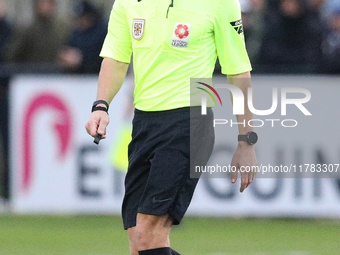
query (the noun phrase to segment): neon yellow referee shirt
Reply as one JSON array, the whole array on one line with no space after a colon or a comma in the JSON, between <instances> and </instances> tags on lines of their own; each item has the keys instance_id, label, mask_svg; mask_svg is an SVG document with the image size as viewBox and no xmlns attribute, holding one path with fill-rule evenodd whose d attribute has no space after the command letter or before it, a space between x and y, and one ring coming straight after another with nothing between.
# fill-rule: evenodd
<instances>
[{"instance_id":1,"label":"neon yellow referee shirt","mask_svg":"<svg viewBox=\"0 0 340 255\"><path fill-rule=\"evenodd\" d=\"M133 52L135 80L134 104L137 109L147 111L160 111L190 106L190 78L211 78L218 55L223 74L232 75L248 72L252 68L245 47L239 0L116 0L111 13L107 35L100 56L114 59L121 62L129 63Z\"/></svg>"}]
</instances>

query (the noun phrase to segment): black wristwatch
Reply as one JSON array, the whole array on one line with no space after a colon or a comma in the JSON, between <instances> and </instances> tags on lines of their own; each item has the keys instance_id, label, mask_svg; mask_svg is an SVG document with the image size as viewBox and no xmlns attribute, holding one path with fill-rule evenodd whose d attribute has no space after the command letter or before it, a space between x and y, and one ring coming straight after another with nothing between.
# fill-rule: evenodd
<instances>
[{"instance_id":1,"label":"black wristwatch","mask_svg":"<svg viewBox=\"0 0 340 255\"><path fill-rule=\"evenodd\" d=\"M92 112L97 111L104 111L108 113L109 105L106 101L102 100L98 100L94 102L92 108L91 112L92 110ZM106 108L101 106L96 106L99 104L103 104L107 107Z\"/></svg>"},{"instance_id":2,"label":"black wristwatch","mask_svg":"<svg viewBox=\"0 0 340 255\"><path fill-rule=\"evenodd\" d=\"M249 132L245 135L238 135L238 141L244 141L248 143L250 145L254 145L258 141L258 137L257 133L256 133L252 131L250 132Z\"/></svg>"}]
</instances>

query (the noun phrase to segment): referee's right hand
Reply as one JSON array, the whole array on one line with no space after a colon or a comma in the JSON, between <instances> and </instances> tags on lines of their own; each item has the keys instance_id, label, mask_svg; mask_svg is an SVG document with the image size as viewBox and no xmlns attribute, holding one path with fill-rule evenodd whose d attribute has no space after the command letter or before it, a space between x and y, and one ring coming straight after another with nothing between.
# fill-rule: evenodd
<instances>
[{"instance_id":1,"label":"referee's right hand","mask_svg":"<svg viewBox=\"0 0 340 255\"><path fill-rule=\"evenodd\" d=\"M85 126L87 133L93 137L94 137L98 134L97 133L101 135L102 136L101 139L105 139L106 137L106 128L109 123L109 115L104 111L93 111L89 119Z\"/></svg>"}]
</instances>

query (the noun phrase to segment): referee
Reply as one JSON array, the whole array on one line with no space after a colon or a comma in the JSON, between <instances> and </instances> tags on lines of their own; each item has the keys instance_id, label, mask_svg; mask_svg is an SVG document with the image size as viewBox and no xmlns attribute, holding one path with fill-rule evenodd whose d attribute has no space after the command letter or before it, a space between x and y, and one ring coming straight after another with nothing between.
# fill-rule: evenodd
<instances>
[{"instance_id":1,"label":"referee","mask_svg":"<svg viewBox=\"0 0 340 255\"><path fill-rule=\"evenodd\" d=\"M87 132L94 137L98 134L105 138L109 117L107 113L109 104L122 86L133 53L135 84L134 98L135 114L133 122L132 140L129 146L129 167L125 182L125 195L122 208L124 227L129 235L131 255L161 255L180 254L170 248L169 233L172 225L179 224L189 205L198 180L190 177L190 161L194 158L202 165L206 165L212 150L214 141L213 118L212 111L209 107L206 116L200 116L200 107L190 107L190 78L200 77L211 78L218 55L222 69L222 73L228 75L229 83L238 86L244 93L247 103L247 88L251 86L250 77L251 66L245 48L240 6L238 0L116 0L110 18L108 32L100 55L104 58L99 76L97 98L92 107L92 113L86 125ZM254 147L257 137L251 127L239 125L239 143L231 164L238 168L242 166L253 166L257 164ZM241 192L254 180L254 173L241 172ZM253 116L245 103L245 114L237 117L240 123L247 123ZM193 145L190 139L190 130L194 130L196 139ZM236 183L237 173L232 173L231 182ZM190 125L190 120L194 117L199 121L193 121L195 126Z\"/></svg>"}]
</instances>

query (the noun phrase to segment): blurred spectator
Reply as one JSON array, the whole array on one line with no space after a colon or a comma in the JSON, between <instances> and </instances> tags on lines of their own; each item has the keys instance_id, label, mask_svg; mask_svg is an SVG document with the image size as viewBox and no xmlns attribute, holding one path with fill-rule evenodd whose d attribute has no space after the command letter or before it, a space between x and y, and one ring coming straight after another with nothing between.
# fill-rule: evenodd
<instances>
[{"instance_id":1,"label":"blurred spectator","mask_svg":"<svg viewBox=\"0 0 340 255\"><path fill-rule=\"evenodd\" d=\"M321 12L326 1L327 0L309 0L309 4L312 10L316 10L317 12Z\"/></svg>"},{"instance_id":2,"label":"blurred spectator","mask_svg":"<svg viewBox=\"0 0 340 255\"><path fill-rule=\"evenodd\" d=\"M308 0L309 5L311 13L314 15L318 16L318 18L321 22L325 24L328 17L327 18L326 8L326 4L327 0Z\"/></svg>"},{"instance_id":3,"label":"blurred spectator","mask_svg":"<svg viewBox=\"0 0 340 255\"><path fill-rule=\"evenodd\" d=\"M330 25L325 34L323 45L322 50L323 48L323 60L322 71L326 73L340 74L340 8L334 10L330 18Z\"/></svg>"},{"instance_id":4,"label":"blurred spectator","mask_svg":"<svg viewBox=\"0 0 340 255\"><path fill-rule=\"evenodd\" d=\"M314 72L318 69L322 54L321 52L322 34L322 24L319 15L315 15L315 8L313 12L305 0L280 0L278 1L271 1L270 5L266 13L265 20L264 35L260 53L260 63L264 65L267 72L290 72L294 73L305 72Z\"/></svg>"},{"instance_id":5,"label":"blurred spectator","mask_svg":"<svg viewBox=\"0 0 340 255\"><path fill-rule=\"evenodd\" d=\"M56 63L58 51L61 49L65 42L67 34L66 24L56 19L56 0L34 0L35 8L35 20L31 25L18 31L17 32L10 41L6 53L6 57L9 62L30 63Z\"/></svg>"},{"instance_id":6,"label":"blurred spectator","mask_svg":"<svg viewBox=\"0 0 340 255\"><path fill-rule=\"evenodd\" d=\"M10 36L12 31L12 29L10 25L6 19L6 5L5 0L0 0L0 62L4 61L3 60L3 51L4 47Z\"/></svg>"},{"instance_id":7,"label":"blurred spectator","mask_svg":"<svg viewBox=\"0 0 340 255\"><path fill-rule=\"evenodd\" d=\"M62 50L59 56L59 62L68 72L83 73L98 73L100 69L102 59L99 56L107 31L107 22L104 21L98 9L89 1L80 1L75 9L76 19L76 27L71 34L68 45L69 46Z\"/></svg>"},{"instance_id":8,"label":"blurred spectator","mask_svg":"<svg viewBox=\"0 0 340 255\"><path fill-rule=\"evenodd\" d=\"M261 45L263 34L263 19L265 4L265 0L241 0L242 12L242 16L245 36L247 49L249 57L252 63L256 64L258 57L259 50Z\"/></svg>"},{"instance_id":9,"label":"blurred spectator","mask_svg":"<svg viewBox=\"0 0 340 255\"><path fill-rule=\"evenodd\" d=\"M340 1L338 0L326 0L325 3L325 11L327 15L331 15L334 9L340 8Z\"/></svg>"}]
</instances>

